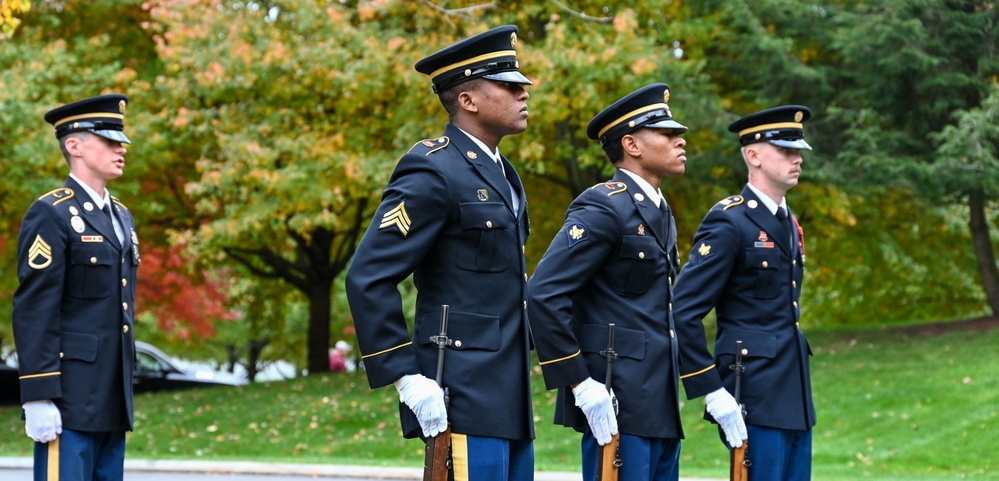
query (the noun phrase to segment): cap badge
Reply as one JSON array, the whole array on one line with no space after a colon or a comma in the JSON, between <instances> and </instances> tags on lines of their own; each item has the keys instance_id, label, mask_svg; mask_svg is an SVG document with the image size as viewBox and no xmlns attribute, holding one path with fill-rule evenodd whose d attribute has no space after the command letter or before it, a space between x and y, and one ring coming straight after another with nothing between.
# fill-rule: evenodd
<instances>
[{"instance_id":1,"label":"cap badge","mask_svg":"<svg viewBox=\"0 0 999 481\"><path fill-rule=\"evenodd\" d=\"M477 153L473 151L469 150L466 154L469 158L474 160L477 159Z\"/></svg>"},{"instance_id":2,"label":"cap badge","mask_svg":"<svg viewBox=\"0 0 999 481\"><path fill-rule=\"evenodd\" d=\"M510 41L511 47L516 47L517 45L517 36L516 32L512 32L510 37Z\"/></svg>"},{"instance_id":3,"label":"cap badge","mask_svg":"<svg viewBox=\"0 0 999 481\"><path fill-rule=\"evenodd\" d=\"M801 121L803 117L803 113L802 111L798 111L795 113L794 120L796 122L801 122Z\"/></svg>"},{"instance_id":4,"label":"cap badge","mask_svg":"<svg viewBox=\"0 0 999 481\"><path fill-rule=\"evenodd\" d=\"M645 228L644 224L640 224L638 227L637 231L638 235L643 236L645 235Z\"/></svg>"},{"instance_id":5,"label":"cap badge","mask_svg":"<svg viewBox=\"0 0 999 481\"><path fill-rule=\"evenodd\" d=\"M126 110L126 103L124 100L120 100L118 105L118 109L121 114L125 114Z\"/></svg>"},{"instance_id":6,"label":"cap badge","mask_svg":"<svg viewBox=\"0 0 999 481\"><path fill-rule=\"evenodd\" d=\"M668 103L668 102L670 98L670 92L668 89L664 91L664 102Z\"/></svg>"},{"instance_id":7,"label":"cap badge","mask_svg":"<svg viewBox=\"0 0 999 481\"><path fill-rule=\"evenodd\" d=\"M476 193L478 200L484 202L488 200L488 191L485 189L480 189L476 191Z\"/></svg>"},{"instance_id":8,"label":"cap badge","mask_svg":"<svg viewBox=\"0 0 999 481\"><path fill-rule=\"evenodd\" d=\"M51 247L42 239L40 235L36 235L36 238L28 250L28 265L35 269L42 269L48 267L52 261L52 256ZM42 262L36 262L35 258L41 258Z\"/></svg>"},{"instance_id":9,"label":"cap badge","mask_svg":"<svg viewBox=\"0 0 999 481\"><path fill-rule=\"evenodd\" d=\"M411 222L406 212L403 201L399 205L385 213L382 218L379 228L380 230L386 228L397 227L401 234L405 237L407 236L411 226Z\"/></svg>"}]
</instances>

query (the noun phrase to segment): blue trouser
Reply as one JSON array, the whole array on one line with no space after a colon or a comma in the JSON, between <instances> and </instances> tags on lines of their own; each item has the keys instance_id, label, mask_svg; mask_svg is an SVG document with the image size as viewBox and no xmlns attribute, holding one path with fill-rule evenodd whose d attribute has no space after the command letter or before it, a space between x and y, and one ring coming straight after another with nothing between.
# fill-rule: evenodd
<instances>
[{"instance_id":1,"label":"blue trouser","mask_svg":"<svg viewBox=\"0 0 999 481\"><path fill-rule=\"evenodd\" d=\"M622 462L618 477L622 481L677 481L679 477L679 463L680 439L648 438L625 434L621 434L619 456ZM599 456L599 445L588 429L583 435L581 444L582 452L582 469L584 481L597 481L596 467Z\"/></svg>"},{"instance_id":2,"label":"blue trouser","mask_svg":"<svg viewBox=\"0 0 999 481\"><path fill-rule=\"evenodd\" d=\"M114 432L86 432L64 429L57 439L48 443L34 443L34 481L122 481L126 437L124 431Z\"/></svg>"},{"instance_id":3,"label":"blue trouser","mask_svg":"<svg viewBox=\"0 0 999 481\"><path fill-rule=\"evenodd\" d=\"M452 433L451 444L452 470L449 477L450 481L530 481L534 479L534 457L533 440L514 440L501 438L485 437Z\"/></svg>"},{"instance_id":4,"label":"blue trouser","mask_svg":"<svg viewBox=\"0 0 999 481\"><path fill-rule=\"evenodd\" d=\"M748 471L749 479L756 481L809 481L811 477L812 445L812 430L789 430L747 425L749 444L746 451L746 458L750 463ZM727 444L724 433L719 427L719 432L723 443Z\"/></svg>"}]
</instances>

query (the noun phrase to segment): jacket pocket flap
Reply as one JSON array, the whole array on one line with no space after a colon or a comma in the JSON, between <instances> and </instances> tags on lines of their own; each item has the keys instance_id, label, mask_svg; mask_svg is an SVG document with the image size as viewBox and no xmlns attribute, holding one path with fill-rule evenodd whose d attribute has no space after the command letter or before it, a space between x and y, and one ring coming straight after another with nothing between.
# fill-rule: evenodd
<instances>
[{"instance_id":1,"label":"jacket pocket flap","mask_svg":"<svg viewBox=\"0 0 999 481\"><path fill-rule=\"evenodd\" d=\"M465 203L459 204L460 214L460 222L462 229L468 230L479 229L484 230L501 229L505 229L509 227L511 222L511 215L505 205L501 203L491 202L480 202L478 203Z\"/></svg>"},{"instance_id":2,"label":"jacket pocket flap","mask_svg":"<svg viewBox=\"0 0 999 481\"><path fill-rule=\"evenodd\" d=\"M654 238L650 236L643 236L627 235L622 237L621 248L619 257L636 260L652 260L656 257L652 256L658 249Z\"/></svg>"},{"instance_id":3,"label":"jacket pocket flap","mask_svg":"<svg viewBox=\"0 0 999 481\"><path fill-rule=\"evenodd\" d=\"M718 339L715 346L715 350L717 354L726 354L734 356L736 353L736 341L742 341L742 347L745 352L744 357L759 357L771 359L776 356L777 348L777 339L776 335L764 332L747 330L726 330Z\"/></svg>"},{"instance_id":4,"label":"jacket pocket flap","mask_svg":"<svg viewBox=\"0 0 999 481\"><path fill-rule=\"evenodd\" d=\"M450 310L447 328L447 335L451 342L450 348L460 350L475 349L489 351L498 351L501 343L501 337L500 326L498 317ZM438 310L423 315L418 328L419 332L415 333L417 343L421 345L434 344L430 337L440 334L440 311Z\"/></svg>"},{"instance_id":5,"label":"jacket pocket flap","mask_svg":"<svg viewBox=\"0 0 999 481\"><path fill-rule=\"evenodd\" d=\"M644 359L646 348L646 332L615 326L615 335L614 349L618 356L638 360ZM582 326L579 340L581 350L585 353L600 353L608 348L608 329L606 325L588 324Z\"/></svg>"},{"instance_id":6,"label":"jacket pocket flap","mask_svg":"<svg viewBox=\"0 0 999 481\"><path fill-rule=\"evenodd\" d=\"M69 359L90 362L95 362L98 349L98 336L94 334L68 332L64 332L61 337L60 346L63 360Z\"/></svg>"}]
</instances>

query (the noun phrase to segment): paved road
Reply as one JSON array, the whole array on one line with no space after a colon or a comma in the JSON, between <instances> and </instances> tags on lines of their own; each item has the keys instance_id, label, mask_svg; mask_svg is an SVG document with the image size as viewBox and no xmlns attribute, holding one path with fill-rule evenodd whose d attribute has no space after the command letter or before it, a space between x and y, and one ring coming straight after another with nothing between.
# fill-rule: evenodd
<instances>
[{"instance_id":1,"label":"paved road","mask_svg":"<svg viewBox=\"0 0 999 481\"><path fill-rule=\"evenodd\" d=\"M250 462L174 461L125 460L125 481L303 481L320 478L326 481L353 481L362 480L401 481L422 480L422 470L413 468L400 468L353 466L260 463ZM0 481L32 481L31 458L0 458ZM581 473L540 472L535 474L535 481L581 481ZM725 481L691 478L681 478L681 481Z\"/></svg>"}]
</instances>

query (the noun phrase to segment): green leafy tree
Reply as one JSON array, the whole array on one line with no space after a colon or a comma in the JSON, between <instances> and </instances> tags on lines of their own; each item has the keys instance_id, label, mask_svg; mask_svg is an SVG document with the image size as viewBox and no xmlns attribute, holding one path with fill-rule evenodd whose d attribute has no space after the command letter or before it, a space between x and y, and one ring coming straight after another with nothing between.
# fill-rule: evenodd
<instances>
[{"instance_id":1,"label":"green leafy tree","mask_svg":"<svg viewBox=\"0 0 999 481\"><path fill-rule=\"evenodd\" d=\"M404 3L390 10L366 2L355 7L301 0L268 7L258 3L191 1L182 9L174 2L155 3L152 11L163 31L157 32L158 50L167 72L152 87L162 109L157 119L150 119L157 133L153 142L197 167L198 176L184 187L204 221L175 233L175 239L190 246L189 252L204 266L234 261L255 277L279 279L303 293L308 303L307 367L310 373L327 371L331 318L331 290L337 276L345 269L373 209L372 185L383 185L395 158L428 131L420 125L433 109L430 99L414 102L412 93L428 89L411 67L420 56L406 29L414 29Z\"/></svg>"},{"instance_id":2,"label":"green leafy tree","mask_svg":"<svg viewBox=\"0 0 999 481\"><path fill-rule=\"evenodd\" d=\"M32 3L28 0L0 0L0 41L7 39L21 23L19 16L30 10Z\"/></svg>"},{"instance_id":3,"label":"green leafy tree","mask_svg":"<svg viewBox=\"0 0 999 481\"><path fill-rule=\"evenodd\" d=\"M927 205L952 205L965 207L980 278L993 314L999 313L999 278L985 208L993 204L999 192L992 168L995 164L988 143L996 141L991 129L978 123L989 117L989 107L980 108L999 72L999 24L999 5L990 1L936 0L904 0L881 3L862 3L838 16L834 23L837 32L831 45L839 55L835 78L839 88L833 102L839 111L835 128L843 134L836 137L842 147L835 160L857 168L854 180L883 192L885 187L911 190L916 198L930 199Z\"/></svg>"}]
</instances>

